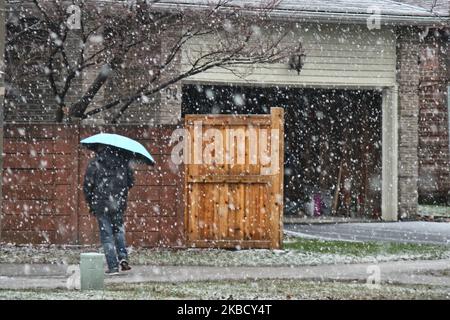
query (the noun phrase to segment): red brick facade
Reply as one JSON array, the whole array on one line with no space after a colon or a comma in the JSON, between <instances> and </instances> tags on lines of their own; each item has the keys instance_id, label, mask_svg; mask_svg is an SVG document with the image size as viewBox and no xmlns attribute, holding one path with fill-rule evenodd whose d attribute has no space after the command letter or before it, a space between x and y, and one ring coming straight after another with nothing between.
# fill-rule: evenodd
<instances>
[{"instance_id":1,"label":"red brick facade","mask_svg":"<svg viewBox=\"0 0 450 320\"><path fill-rule=\"evenodd\" d=\"M403 29L398 31L397 48L397 72L398 94L398 121L399 135L398 158L398 216L401 218L411 217L417 214L418 195L417 191L418 179L418 156L417 152L418 142L418 115L419 111L418 100L418 87L420 79L419 52L419 38L416 29Z\"/></svg>"},{"instance_id":2,"label":"red brick facade","mask_svg":"<svg viewBox=\"0 0 450 320\"><path fill-rule=\"evenodd\" d=\"M91 244L99 242L96 222L86 206L81 188L87 164L93 153L79 146L79 140L101 131L120 133L136 139L145 145L155 158L157 165L152 169L144 165L139 165L135 171L136 184L130 191L126 220L127 240L130 245L141 246L184 247L184 236L183 167L171 167L169 142L174 126L149 127L145 126L107 126L102 128L74 125L35 124L31 125L7 125L5 129L3 184L3 206L0 221L0 241L15 243Z\"/></svg>"},{"instance_id":3,"label":"red brick facade","mask_svg":"<svg viewBox=\"0 0 450 320\"><path fill-rule=\"evenodd\" d=\"M448 84L448 42L441 37L437 37L433 35L425 39L421 47L420 62L419 107L419 143L418 148L419 170L419 179L418 190L421 197L421 201L427 202L433 200L444 200L448 193L450 180L449 173L449 149L448 104L447 90Z\"/></svg>"}]
</instances>

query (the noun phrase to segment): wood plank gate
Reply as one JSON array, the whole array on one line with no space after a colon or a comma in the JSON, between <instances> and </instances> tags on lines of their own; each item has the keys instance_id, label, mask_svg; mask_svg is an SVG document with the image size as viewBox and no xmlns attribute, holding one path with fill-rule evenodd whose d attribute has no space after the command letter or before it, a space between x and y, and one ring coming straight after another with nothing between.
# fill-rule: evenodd
<instances>
[{"instance_id":1,"label":"wood plank gate","mask_svg":"<svg viewBox=\"0 0 450 320\"><path fill-rule=\"evenodd\" d=\"M271 115L185 115L185 161L186 167L185 184L185 222L188 246L197 247L245 248L280 248L282 243L283 186L284 165L284 147L283 108L271 108Z\"/></svg>"}]
</instances>

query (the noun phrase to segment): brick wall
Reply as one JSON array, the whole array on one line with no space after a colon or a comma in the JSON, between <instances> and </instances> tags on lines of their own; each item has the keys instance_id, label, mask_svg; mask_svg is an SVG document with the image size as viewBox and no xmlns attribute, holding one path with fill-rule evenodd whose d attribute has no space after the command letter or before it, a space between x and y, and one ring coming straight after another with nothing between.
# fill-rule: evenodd
<instances>
[{"instance_id":1,"label":"brick wall","mask_svg":"<svg viewBox=\"0 0 450 320\"><path fill-rule=\"evenodd\" d=\"M449 162L447 92L448 74L448 44L433 32L424 39L419 39L418 30L410 29L401 29L399 32L397 52L397 66L399 90L399 213L402 217L414 217L417 213L417 205L420 196L421 201L444 200L449 189Z\"/></svg>"},{"instance_id":2,"label":"brick wall","mask_svg":"<svg viewBox=\"0 0 450 320\"><path fill-rule=\"evenodd\" d=\"M139 165L135 170L136 184L130 191L126 220L127 240L130 245L139 246L162 246L179 247L184 246L184 235L183 168L171 166L169 140L174 126L153 127L143 126L116 126L94 127L74 125L65 126L52 124L7 125L5 129L3 187L3 205L0 223L0 241L16 243L92 244L99 243L96 221L89 213L81 188L87 164L93 153L79 146L79 140L101 131L113 132L134 138L143 143L155 158L157 164L153 170L145 165Z\"/></svg>"},{"instance_id":3,"label":"brick wall","mask_svg":"<svg viewBox=\"0 0 450 320\"><path fill-rule=\"evenodd\" d=\"M449 160L448 127L447 91L448 77L448 65L447 61L448 53L448 44L441 38L432 36L425 39L425 43L421 47L421 53L420 57L421 65L421 77L419 87L419 144L418 148L419 162L419 194L422 201L444 200L449 189Z\"/></svg>"},{"instance_id":4,"label":"brick wall","mask_svg":"<svg viewBox=\"0 0 450 320\"><path fill-rule=\"evenodd\" d=\"M4 120L8 122L48 122L55 121L56 107L55 99L50 96L51 89L47 79L39 69L38 65L32 68L36 72L29 72L21 68L15 68L15 61L7 58L6 73L5 72L6 91L4 109Z\"/></svg>"},{"instance_id":5,"label":"brick wall","mask_svg":"<svg viewBox=\"0 0 450 320\"><path fill-rule=\"evenodd\" d=\"M45 74L48 61L48 53L45 46L37 42L36 38L29 39L23 38L16 46L9 46L6 52L7 64L6 78L8 84L6 93L5 118L7 122L39 122L48 123L56 120L57 108L54 95ZM108 80L95 96L88 109L95 109L121 97L133 94L152 77L152 67L154 60L158 61L165 57L177 39L173 37L182 30L166 30L167 35L159 36L165 41L145 45L131 49L121 67L113 72ZM143 124L147 125L174 124L178 123L181 117L181 84L172 85L161 92L139 99L130 106L125 115L118 121L123 124ZM102 65L97 63L81 71L74 79L65 100L67 107L76 102L91 85L102 69ZM102 49L109 44L104 39L104 30L98 29L90 36L85 48L84 54L86 59ZM80 52L80 38L77 30L71 30L68 34L65 44L68 60L75 66ZM119 106L93 116L84 122L101 124L109 122L113 116L121 107ZM181 55L178 54L171 65L163 72L166 77L177 73L180 68ZM55 60L54 67L58 83L66 76L57 68L63 63ZM10 3L10 10L14 12L17 8ZM35 54L28 56L31 47ZM8 30L13 30L12 24L8 24ZM117 10L121 10L119 5ZM134 91L129 90L134 87Z\"/></svg>"}]
</instances>

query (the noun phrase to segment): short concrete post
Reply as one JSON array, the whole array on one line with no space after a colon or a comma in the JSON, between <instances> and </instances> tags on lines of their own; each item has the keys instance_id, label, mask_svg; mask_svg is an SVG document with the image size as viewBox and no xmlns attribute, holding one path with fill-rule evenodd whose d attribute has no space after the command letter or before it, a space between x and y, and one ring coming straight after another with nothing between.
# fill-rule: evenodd
<instances>
[{"instance_id":1,"label":"short concrete post","mask_svg":"<svg viewBox=\"0 0 450 320\"><path fill-rule=\"evenodd\" d=\"M81 290L103 290L104 286L104 255L97 253L82 253L80 256L80 286Z\"/></svg>"}]
</instances>

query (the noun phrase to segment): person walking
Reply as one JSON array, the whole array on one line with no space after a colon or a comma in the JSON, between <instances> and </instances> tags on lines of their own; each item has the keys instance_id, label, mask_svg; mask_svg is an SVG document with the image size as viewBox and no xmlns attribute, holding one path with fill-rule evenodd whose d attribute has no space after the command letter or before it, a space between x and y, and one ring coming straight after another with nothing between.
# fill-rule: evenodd
<instances>
[{"instance_id":1,"label":"person walking","mask_svg":"<svg viewBox=\"0 0 450 320\"><path fill-rule=\"evenodd\" d=\"M134 183L133 171L131 167L131 159L121 149L106 145L98 149L96 157L91 160L87 167L84 180L83 189L86 201L89 207L90 212L96 216L100 233L100 238L105 254L108 267L106 274L111 275L119 274L119 266L122 271L127 271L131 269L129 265L125 237L124 216L127 206L128 191L133 187Z\"/></svg>"}]
</instances>

